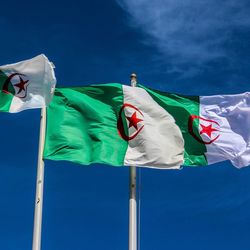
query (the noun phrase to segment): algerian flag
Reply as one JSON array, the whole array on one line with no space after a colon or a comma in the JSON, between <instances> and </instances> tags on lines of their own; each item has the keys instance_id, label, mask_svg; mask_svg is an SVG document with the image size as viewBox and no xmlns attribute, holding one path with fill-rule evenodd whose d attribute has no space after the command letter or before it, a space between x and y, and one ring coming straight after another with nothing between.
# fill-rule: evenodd
<instances>
[{"instance_id":1,"label":"algerian flag","mask_svg":"<svg viewBox=\"0 0 250 250\"><path fill-rule=\"evenodd\" d=\"M27 109L36 108L40 108L48 105L52 99L55 86L56 80L53 68L54 68L53 64L49 61L45 55L42 54L29 60L22 61L17 63L0 66L0 111L15 113Z\"/></svg>"},{"instance_id":2,"label":"algerian flag","mask_svg":"<svg viewBox=\"0 0 250 250\"><path fill-rule=\"evenodd\" d=\"M118 84L106 84L104 85L95 85L88 87L56 89L54 98L47 110L47 123L46 142L44 150L44 158L54 160L67 160L81 164L102 163L119 166L126 165L144 166L169 169L180 168L180 165L188 165L192 166L205 165L229 159L237 167L250 165L250 134L249 130L250 120L250 100L249 93L228 96L192 97L164 93L149 89L142 86L134 88Z\"/></svg>"},{"instance_id":3,"label":"algerian flag","mask_svg":"<svg viewBox=\"0 0 250 250\"><path fill-rule=\"evenodd\" d=\"M64 88L56 89L54 97L47 111L47 124L46 139L44 151L44 158L54 160L66 160L81 164L102 163L118 166L127 165L146 166L160 168L179 168L183 161L183 152L184 148L182 135L172 116L156 102L152 98L143 88L134 88L115 83L109 84L75 88Z\"/></svg>"},{"instance_id":4,"label":"algerian flag","mask_svg":"<svg viewBox=\"0 0 250 250\"><path fill-rule=\"evenodd\" d=\"M216 163L226 160L230 160L233 165L239 168L250 165L250 93L246 93L235 95L223 95L194 97L177 95L160 92L143 87L151 95L154 100L171 114L180 128L185 142L184 165L196 166Z\"/></svg>"}]
</instances>

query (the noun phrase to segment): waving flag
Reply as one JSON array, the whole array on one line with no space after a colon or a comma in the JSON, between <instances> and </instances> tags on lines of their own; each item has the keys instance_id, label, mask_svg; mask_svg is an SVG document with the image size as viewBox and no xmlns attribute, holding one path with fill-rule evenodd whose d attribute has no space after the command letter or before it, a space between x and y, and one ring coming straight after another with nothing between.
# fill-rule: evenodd
<instances>
[{"instance_id":1,"label":"waving flag","mask_svg":"<svg viewBox=\"0 0 250 250\"><path fill-rule=\"evenodd\" d=\"M66 160L82 164L101 163L109 164L117 166L128 165L145 166L161 168L179 168L183 161L183 154L184 146L181 132L173 118L165 109L158 105L148 93L143 88L134 88L118 84L106 84L87 87L73 88L66 88L56 89L54 97L47 111L47 126L46 139L44 153L44 158L54 160Z\"/></svg>"},{"instance_id":2,"label":"waving flag","mask_svg":"<svg viewBox=\"0 0 250 250\"><path fill-rule=\"evenodd\" d=\"M86 87L56 89L54 98L48 109L47 122L46 142L44 152L44 158L54 160L67 160L81 164L102 163L119 166L126 165L146 166L156 168L178 168L182 165L193 166L205 165L222 161L229 160L237 167L242 167L250 164L250 94L199 97L185 96L160 92L142 86L134 88L119 84L105 84Z\"/></svg>"},{"instance_id":3,"label":"waving flag","mask_svg":"<svg viewBox=\"0 0 250 250\"><path fill-rule=\"evenodd\" d=\"M250 92L234 95L223 95L192 97L165 93L149 89L144 87L156 102L169 112L174 117L176 124L180 127L185 142L184 165L197 166L210 164L226 160L230 160L233 165L239 168L250 164Z\"/></svg>"},{"instance_id":4,"label":"waving flag","mask_svg":"<svg viewBox=\"0 0 250 250\"><path fill-rule=\"evenodd\" d=\"M22 61L14 64L5 65L0 67L0 111L10 112L12 113L21 111L26 109L39 108L46 106L49 104L52 98L56 82L52 63L48 61L47 57L43 55L39 55L29 60Z\"/></svg>"}]
</instances>

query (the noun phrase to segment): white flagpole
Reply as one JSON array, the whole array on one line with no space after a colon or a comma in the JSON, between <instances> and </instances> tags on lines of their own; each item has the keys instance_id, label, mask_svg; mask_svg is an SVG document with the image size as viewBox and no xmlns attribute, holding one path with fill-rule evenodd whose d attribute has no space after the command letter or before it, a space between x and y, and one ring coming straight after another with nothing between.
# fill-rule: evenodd
<instances>
[{"instance_id":1,"label":"white flagpole","mask_svg":"<svg viewBox=\"0 0 250 250\"><path fill-rule=\"evenodd\" d=\"M43 152L45 139L46 121L46 107L45 107L41 109L40 131L39 142L39 151L38 155L37 172L36 190L35 207L34 221L33 234L33 239L32 250L40 250L41 248L41 240L42 218L43 196L44 174L44 169Z\"/></svg>"},{"instance_id":2,"label":"white flagpole","mask_svg":"<svg viewBox=\"0 0 250 250\"><path fill-rule=\"evenodd\" d=\"M129 188L130 188L129 208L129 250L137 250L137 212L136 193L136 166L130 166L130 184ZM131 74L130 81L131 79L131 85L132 87L136 87L137 82L136 75L137 74Z\"/></svg>"}]
</instances>

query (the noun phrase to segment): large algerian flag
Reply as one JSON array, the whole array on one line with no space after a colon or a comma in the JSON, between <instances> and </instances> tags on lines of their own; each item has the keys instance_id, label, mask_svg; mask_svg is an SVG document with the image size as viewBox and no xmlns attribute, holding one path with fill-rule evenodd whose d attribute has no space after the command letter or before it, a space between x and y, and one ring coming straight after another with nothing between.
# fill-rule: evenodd
<instances>
[{"instance_id":1,"label":"large algerian flag","mask_svg":"<svg viewBox=\"0 0 250 250\"><path fill-rule=\"evenodd\" d=\"M29 60L22 61L17 63L0 66L0 111L10 112L12 113L21 111L27 109L36 108L40 108L48 105L52 98L56 82L56 80L53 68L54 67L52 63L48 61L47 57L42 54Z\"/></svg>"},{"instance_id":2,"label":"large algerian flag","mask_svg":"<svg viewBox=\"0 0 250 250\"><path fill-rule=\"evenodd\" d=\"M104 84L85 87L56 89L54 98L47 110L47 122L46 141L44 151L44 158L54 160L66 160L87 165L93 163L104 163L118 166L127 165L145 166L159 168L176 169L183 165L196 166L209 164L225 160L229 160L237 167L250 165L250 134L249 130L250 120L250 98L249 93L227 96L193 97L164 93L146 88L142 86L134 88L119 84Z\"/></svg>"}]
</instances>

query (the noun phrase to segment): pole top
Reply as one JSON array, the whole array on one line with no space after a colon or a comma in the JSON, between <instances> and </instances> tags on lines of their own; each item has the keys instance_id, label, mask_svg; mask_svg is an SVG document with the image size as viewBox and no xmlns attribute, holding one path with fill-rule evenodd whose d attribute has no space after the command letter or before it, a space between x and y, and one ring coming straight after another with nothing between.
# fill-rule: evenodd
<instances>
[{"instance_id":1,"label":"pole top","mask_svg":"<svg viewBox=\"0 0 250 250\"><path fill-rule=\"evenodd\" d=\"M137 77L136 73L132 73L130 76L131 81L132 79L136 79Z\"/></svg>"},{"instance_id":2,"label":"pole top","mask_svg":"<svg viewBox=\"0 0 250 250\"><path fill-rule=\"evenodd\" d=\"M132 87L136 87L137 81L137 75L134 73L133 72L130 76L131 84Z\"/></svg>"}]
</instances>

